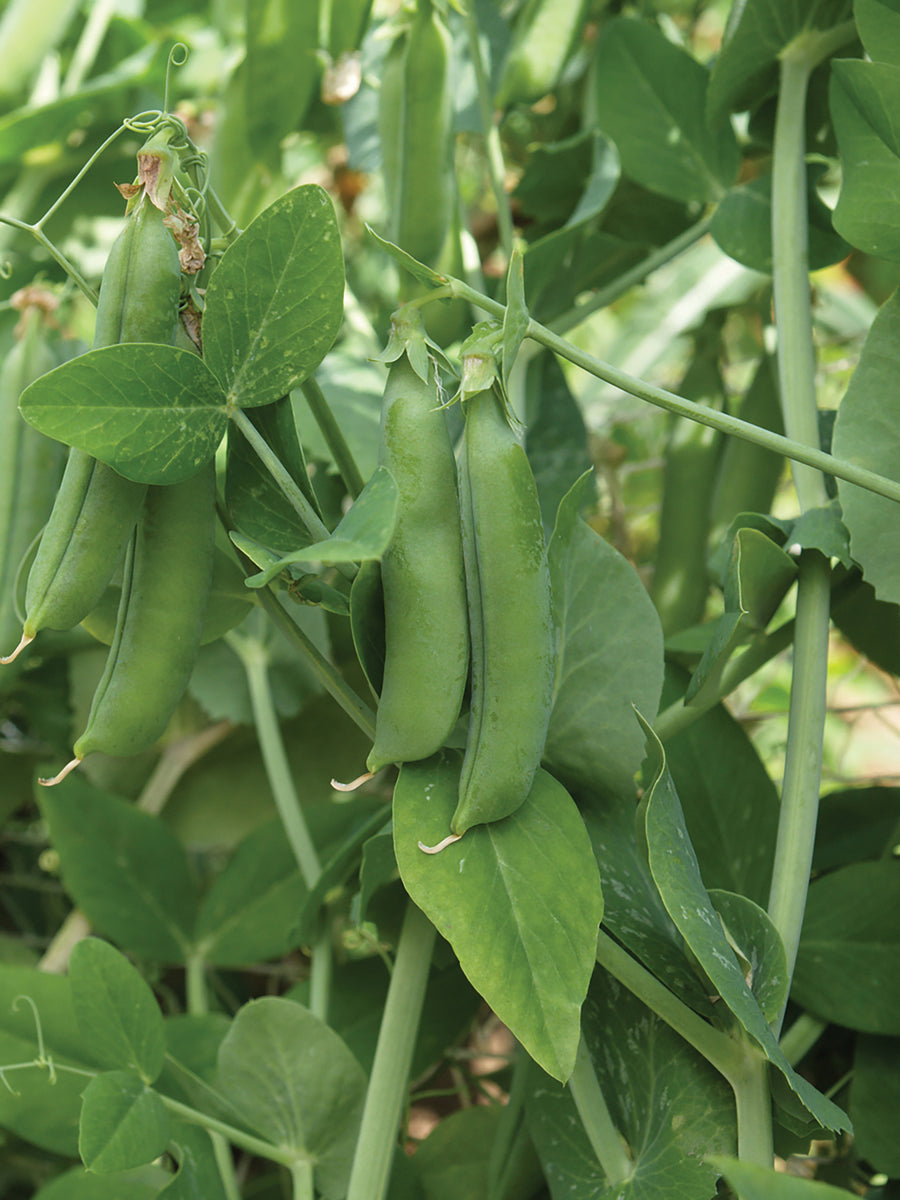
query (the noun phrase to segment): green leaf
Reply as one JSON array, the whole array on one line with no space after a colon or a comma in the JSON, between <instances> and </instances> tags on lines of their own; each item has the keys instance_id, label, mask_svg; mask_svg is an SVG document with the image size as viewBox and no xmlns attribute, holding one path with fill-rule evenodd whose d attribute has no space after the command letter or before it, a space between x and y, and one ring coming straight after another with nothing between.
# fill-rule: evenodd
<instances>
[{"instance_id":1,"label":"green leaf","mask_svg":"<svg viewBox=\"0 0 900 1200\"><path fill-rule=\"evenodd\" d=\"M890 856L900 837L900 787L863 787L832 792L821 797L812 867L815 873L867 859L877 859Z\"/></svg>"},{"instance_id":2,"label":"green leaf","mask_svg":"<svg viewBox=\"0 0 900 1200\"><path fill-rule=\"evenodd\" d=\"M792 989L792 999L822 1018L865 1033L900 1035L900 907L900 872L892 861L854 863L814 880L810 887Z\"/></svg>"},{"instance_id":3,"label":"green leaf","mask_svg":"<svg viewBox=\"0 0 900 1200\"><path fill-rule=\"evenodd\" d=\"M849 1127L845 1114L792 1069L772 1035L769 1024L747 983L700 876L698 864L685 828L679 800L667 767L663 748L646 723L648 784L639 811L651 872L667 911L721 1000L784 1078L803 1106L826 1128L837 1130Z\"/></svg>"},{"instance_id":4,"label":"green leaf","mask_svg":"<svg viewBox=\"0 0 900 1200\"><path fill-rule=\"evenodd\" d=\"M299 127L316 88L321 71L317 55L319 40L319 0L306 0L301 5L289 0L245 0L246 44L243 83L247 141L258 158L267 162L281 163L281 140Z\"/></svg>"},{"instance_id":5,"label":"green leaf","mask_svg":"<svg viewBox=\"0 0 900 1200\"><path fill-rule=\"evenodd\" d=\"M900 293L895 293L877 314L865 342L860 359L840 406L834 430L833 449L835 455L895 479L900 478L900 406L895 385L897 364L900 353ZM898 535L897 506L894 502L847 483L840 482L838 488L844 522L850 532L851 552L880 600L900 602L900 539Z\"/></svg>"},{"instance_id":6,"label":"green leaf","mask_svg":"<svg viewBox=\"0 0 900 1200\"><path fill-rule=\"evenodd\" d=\"M34 1194L34 1200L154 1200L171 1177L168 1172L157 1166L143 1166L133 1170L101 1176L86 1171L81 1167L74 1168L58 1176Z\"/></svg>"},{"instance_id":7,"label":"green leaf","mask_svg":"<svg viewBox=\"0 0 900 1200\"><path fill-rule=\"evenodd\" d=\"M787 5L780 0L745 0L732 6L722 45L716 58L709 89L709 110L713 117L732 111L741 111L758 106L777 87L779 55L794 39L808 31L827 30L850 19L852 7L851 0L798 0Z\"/></svg>"},{"instance_id":8,"label":"green leaf","mask_svg":"<svg viewBox=\"0 0 900 1200\"><path fill-rule=\"evenodd\" d=\"M666 911L652 878L646 858L638 846L634 817L634 800L617 808L605 794L587 800L584 817L604 884L604 928L613 935L671 991L692 1008L711 1021L715 1018L715 1010L693 966L685 955L683 939Z\"/></svg>"},{"instance_id":9,"label":"green leaf","mask_svg":"<svg viewBox=\"0 0 900 1200\"><path fill-rule=\"evenodd\" d=\"M386 651L384 606L380 564L377 560L370 560L361 564L351 588L350 599L350 618L353 643L362 669L369 687L376 696L381 692Z\"/></svg>"},{"instance_id":10,"label":"green leaf","mask_svg":"<svg viewBox=\"0 0 900 1200\"><path fill-rule=\"evenodd\" d=\"M446 277L417 260L399 247L377 234L368 224L366 230L370 237L402 267L415 278L427 286L434 288L439 287L446 283Z\"/></svg>"},{"instance_id":11,"label":"green leaf","mask_svg":"<svg viewBox=\"0 0 900 1200\"><path fill-rule=\"evenodd\" d=\"M724 612L717 620L712 637L684 695L686 703L699 700L709 694L718 695L722 673L735 650L746 643L753 635L764 630L792 584L797 570L796 561L768 536L755 528L745 527L737 530L732 545L724 592Z\"/></svg>"},{"instance_id":12,"label":"green leaf","mask_svg":"<svg viewBox=\"0 0 900 1200\"><path fill-rule=\"evenodd\" d=\"M145 1084L134 1071L122 1070L102 1073L91 1080L84 1092L79 1134L79 1154L88 1170L100 1174L126 1170L152 1162L165 1151L170 1135L169 1115L160 1096Z\"/></svg>"},{"instance_id":13,"label":"green leaf","mask_svg":"<svg viewBox=\"0 0 900 1200\"><path fill-rule=\"evenodd\" d=\"M854 1139L857 1153L878 1171L895 1178L900 1177L900 1142L897 1137L897 1114L900 1109L900 1039L862 1035L857 1036L849 1103L854 1123Z\"/></svg>"},{"instance_id":14,"label":"green leaf","mask_svg":"<svg viewBox=\"0 0 900 1200\"><path fill-rule=\"evenodd\" d=\"M781 938L766 911L745 896L721 890L710 889L709 896L722 922L728 941L736 955L750 989L768 1021L773 1022L780 1017L787 999L789 983L785 950Z\"/></svg>"},{"instance_id":15,"label":"green leaf","mask_svg":"<svg viewBox=\"0 0 900 1200\"><path fill-rule=\"evenodd\" d=\"M900 608L898 604L879 600L870 584L863 581L857 571L855 587L846 577L835 576L832 597L831 618L847 642L878 667L892 675L900 675Z\"/></svg>"},{"instance_id":16,"label":"green leaf","mask_svg":"<svg viewBox=\"0 0 900 1200\"><path fill-rule=\"evenodd\" d=\"M603 970L595 972L584 1008L584 1033L597 1078L615 1126L632 1153L632 1169L629 1179L608 1183L586 1137L569 1092L544 1079L527 1098L527 1123L553 1189L553 1200L690 1200L714 1194L715 1172L703 1160L710 1151L730 1152L736 1140L731 1092L722 1078L660 1019Z\"/></svg>"},{"instance_id":17,"label":"green leaf","mask_svg":"<svg viewBox=\"0 0 900 1200\"><path fill-rule=\"evenodd\" d=\"M689 835L696 853L705 885L743 894L759 904L767 903L779 810L778 792L745 729L719 704L665 743L668 765L679 794Z\"/></svg>"},{"instance_id":18,"label":"green leaf","mask_svg":"<svg viewBox=\"0 0 900 1200\"><path fill-rule=\"evenodd\" d=\"M265 586L285 569L296 563L319 563L330 564L380 559L390 542L396 525L399 497L397 486L389 471L383 467L378 467L348 512L328 539L304 547L279 559L261 572L246 579L247 586L257 588Z\"/></svg>"},{"instance_id":19,"label":"green leaf","mask_svg":"<svg viewBox=\"0 0 900 1200\"><path fill-rule=\"evenodd\" d=\"M890 116L900 99L900 67L843 59L833 64L830 88L830 106L842 162L842 187L833 215L834 227L848 242L873 255L893 261L900 261L900 225L895 200L900 179L900 138Z\"/></svg>"},{"instance_id":20,"label":"green leaf","mask_svg":"<svg viewBox=\"0 0 900 1200\"><path fill-rule=\"evenodd\" d=\"M709 1160L726 1178L741 1200L846 1200L847 1191L824 1183L783 1172L779 1172L747 1162L712 1155Z\"/></svg>"},{"instance_id":21,"label":"green leaf","mask_svg":"<svg viewBox=\"0 0 900 1200\"><path fill-rule=\"evenodd\" d=\"M315 1165L317 1188L330 1200L345 1196L367 1082L363 1070L337 1034L296 1002L268 996L245 1004L238 1012L219 1050L219 1087L244 1120L271 1143Z\"/></svg>"},{"instance_id":22,"label":"green leaf","mask_svg":"<svg viewBox=\"0 0 900 1200\"><path fill-rule=\"evenodd\" d=\"M146 483L169 484L187 479L212 457L227 427L223 392L201 359L193 353L170 346L131 343L107 346L76 357L41 377L21 394L20 406L23 416L42 433L72 445L105 462L127 478Z\"/></svg>"},{"instance_id":23,"label":"green leaf","mask_svg":"<svg viewBox=\"0 0 900 1200\"><path fill-rule=\"evenodd\" d=\"M663 680L662 632L653 604L633 567L578 516L579 501L589 475L584 475L568 492L560 506L548 552L559 650L554 700L544 757L551 770L591 787L626 793L634 791L633 778L643 755L642 735L633 715L633 706L656 712Z\"/></svg>"},{"instance_id":24,"label":"green leaf","mask_svg":"<svg viewBox=\"0 0 900 1200\"><path fill-rule=\"evenodd\" d=\"M330 350L342 322L344 277L342 250L332 202L321 186L309 184L293 189L265 209L226 251L211 278L207 291L203 327L205 361L227 392L229 402L243 408L266 404L290 392L312 373Z\"/></svg>"},{"instance_id":25,"label":"green leaf","mask_svg":"<svg viewBox=\"0 0 900 1200\"><path fill-rule=\"evenodd\" d=\"M202 900L198 913L196 929L197 950L207 962L221 966L238 966L280 957L299 944L296 918L307 896L307 890L280 822L271 820L250 833L239 845Z\"/></svg>"},{"instance_id":26,"label":"green leaf","mask_svg":"<svg viewBox=\"0 0 900 1200\"><path fill-rule=\"evenodd\" d=\"M719 204L712 218L710 232L724 253L749 268L767 274L772 274L771 203L772 176L768 174L731 189ZM840 261L850 253L850 247L834 230L831 211L822 201L816 190L816 183L825 170L819 163L807 169L808 241L809 270L818 270Z\"/></svg>"},{"instance_id":27,"label":"green leaf","mask_svg":"<svg viewBox=\"0 0 900 1200\"><path fill-rule=\"evenodd\" d=\"M508 386L509 374L525 336L530 318L525 300L523 255L524 247L518 243L514 248L508 267L506 282L506 307L503 320L502 379L504 387Z\"/></svg>"},{"instance_id":28,"label":"green leaf","mask_svg":"<svg viewBox=\"0 0 900 1200\"><path fill-rule=\"evenodd\" d=\"M537 1062L563 1082L572 1071L579 1038L579 1012L593 965L602 906L600 882L589 840L577 808L565 789L546 772L539 771L529 797L511 818L470 829L463 838L435 855L424 854L418 844L435 845L446 836L458 797L460 757L450 752L419 763L403 765L394 793L394 842L401 878L409 894L452 945L466 976Z\"/></svg>"},{"instance_id":29,"label":"green leaf","mask_svg":"<svg viewBox=\"0 0 900 1200\"><path fill-rule=\"evenodd\" d=\"M490 1178L492 1154L496 1142L502 1134L499 1126L504 1111L501 1105L482 1106L478 1105L456 1111L440 1121L433 1130L417 1147L413 1162L424 1189L425 1197L443 1200L474 1200L491 1195ZM542 1175L533 1151L529 1152L512 1178L507 1181L503 1196L508 1197L532 1197L542 1181Z\"/></svg>"},{"instance_id":30,"label":"green leaf","mask_svg":"<svg viewBox=\"0 0 900 1200\"><path fill-rule=\"evenodd\" d=\"M210 1134L203 1128L184 1122L178 1122L173 1124L168 1150L178 1164L177 1176L159 1193L167 1200L227 1200Z\"/></svg>"},{"instance_id":31,"label":"green leaf","mask_svg":"<svg viewBox=\"0 0 900 1200\"><path fill-rule=\"evenodd\" d=\"M900 65L900 5L897 0L854 0L854 16L859 34L868 56L875 61Z\"/></svg>"},{"instance_id":32,"label":"green leaf","mask_svg":"<svg viewBox=\"0 0 900 1200\"><path fill-rule=\"evenodd\" d=\"M189 951L197 899L194 881L183 847L163 822L97 789L76 772L52 788L39 788L39 805L49 828L51 842L58 854L65 887L95 927L137 956L164 963L181 963Z\"/></svg>"},{"instance_id":33,"label":"green leaf","mask_svg":"<svg viewBox=\"0 0 900 1200\"><path fill-rule=\"evenodd\" d=\"M165 1055L165 1035L162 1015L155 997L145 980L120 952L98 938L88 937L79 942L72 951L69 969L73 1003L82 1034L96 1060L105 1068L133 1068L145 1083L151 1084L161 1072Z\"/></svg>"},{"instance_id":34,"label":"green leaf","mask_svg":"<svg viewBox=\"0 0 900 1200\"><path fill-rule=\"evenodd\" d=\"M544 525L551 533L561 501L570 487L569 481L593 469L588 449L588 433L581 410L567 383L565 375L555 355L548 351L531 356L527 365L526 384L526 453L535 477Z\"/></svg>"},{"instance_id":35,"label":"green leaf","mask_svg":"<svg viewBox=\"0 0 900 1200\"><path fill-rule=\"evenodd\" d=\"M676 200L706 202L720 199L737 174L740 155L728 118L719 115L712 123L707 119L706 96L709 74L703 66L669 40L653 25L618 17L607 23L598 40L594 65L594 109L597 126L616 144L625 174L646 187Z\"/></svg>"}]
</instances>

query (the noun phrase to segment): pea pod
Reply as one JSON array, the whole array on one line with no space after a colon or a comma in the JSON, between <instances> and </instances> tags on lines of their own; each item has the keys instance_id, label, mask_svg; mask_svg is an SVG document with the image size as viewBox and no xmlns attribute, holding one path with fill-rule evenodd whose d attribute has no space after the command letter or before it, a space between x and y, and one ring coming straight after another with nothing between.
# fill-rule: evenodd
<instances>
[{"instance_id":1,"label":"pea pod","mask_svg":"<svg viewBox=\"0 0 900 1200\"><path fill-rule=\"evenodd\" d=\"M146 486L125 479L109 467L73 448L70 452L63 480L29 575L26 592L26 618L21 642L8 662L43 628L70 629L96 607L132 532L146 492ZM163 212L147 200L136 207L113 246L101 282L93 347L97 348L121 342L172 342L182 281L176 243L163 223Z\"/></svg>"},{"instance_id":2,"label":"pea pod","mask_svg":"<svg viewBox=\"0 0 900 1200\"><path fill-rule=\"evenodd\" d=\"M399 488L399 514L395 534L381 564L385 614L385 669L376 719L376 738L366 766L373 772L390 762L415 761L432 755L446 742L459 716L468 672L468 638L465 583L454 455L444 412L440 409L434 367L428 356L419 313L412 309L409 316L395 317L392 343L398 355L391 364L383 400L379 461L390 470Z\"/></svg>"},{"instance_id":3,"label":"pea pod","mask_svg":"<svg viewBox=\"0 0 900 1200\"><path fill-rule=\"evenodd\" d=\"M177 485L149 486L139 524L128 551L114 639L109 652L104 673L94 695L87 726L74 745L74 758L58 776L40 782L52 785L80 763L86 755L98 751L117 756L133 755L152 745L164 731L186 687L199 647L213 569L215 480L212 461L199 474Z\"/></svg>"},{"instance_id":4,"label":"pea pod","mask_svg":"<svg viewBox=\"0 0 900 1200\"><path fill-rule=\"evenodd\" d=\"M459 801L450 824L453 834L460 835L473 825L509 817L526 800L543 753L551 709L555 666L555 647L548 562L536 486L526 455L508 419L505 400L497 384L488 382L494 366L475 341L468 360L464 352L463 395L465 431L460 477L460 495L472 657L472 690L470 723L460 783ZM466 393L466 376L474 370L488 383L482 390Z\"/></svg>"},{"instance_id":5,"label":"pea pod","mask_svg":"<svg viewBox=\"0 0 900 1200\"><path fill-rule=\"evenodd\" d=\"M513 103L533 103L555 87L559 81L587 15L588 0L526 0L515 27L512 43L503 67L495 101L497 108L504 108Z\"/></svg>"},{"instance_id":6,"label":"pea pod","mask_svg":"<svg viewBox=\"0 0 900 1200\"><path fill-rule=\"evenodd\" d=\"M63 458L61 445L40 434L23 421L17 409L19 396L27 385L58 364L46 336L44 316L38 304L31 304L23 310L16 343L7 355L0 370L0 646L12 644L19 631L20 620L15 613L15 580L21 560L45 523L52 507L61 474Z\"/></svg>"}]
</instances>

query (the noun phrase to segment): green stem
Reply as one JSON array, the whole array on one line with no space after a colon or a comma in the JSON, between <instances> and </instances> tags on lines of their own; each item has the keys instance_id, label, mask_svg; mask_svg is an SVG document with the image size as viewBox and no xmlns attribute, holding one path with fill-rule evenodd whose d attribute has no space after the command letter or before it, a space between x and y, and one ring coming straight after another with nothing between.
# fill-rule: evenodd
<instances>
[{"instance_id":1,"label":"green stem","mask_svg":"<svg viewBox=\"0 0 900 1200\"><path fill-rule=\"evenodd\" d=\"M808 251L807 185L805 155L805 110L807 89L812 63L806 54L787 54L782 58L773 155L772 214L773 285L779 383L786 436L808 446L819 447L819 441ZM827 499L822 474L795 462L792 469L802 512L824 504Z\"/></svg>"},{"instance_id":2,"label":"green stem","mask_svg":"<svg viewBox=\"0 0 900 1200\"><path fill-rule=\"evenodd\" d=\"M466 22L470 55L475 74L479 106L485 141L487 165L490 182L496 205L499 237L500 243L507 261L511 258L514 241L514 228L508 196L504 182L505 166L498 128L494 120L492 100L489 83L482 55L477 16L474 5L466 5Z\"/></svg>"},{"instance_id":3,"label":"green stem","mask_svg":"<svg viewBox=\"0 0 900 1200\"><path fill-rule=\"evenodd\" d=\"M573 1072L568 1084L585 1131L604 1173L608 1188L618 1188L633 1176L634 1166L613 1122L594 1069L590 1054L582 1034Z\"/></svg>"},{"instance_id":4,"label":"green stem","mask_svg":"<svg viewBox=\"0 0 900 1200\"><path fill-rule=\"evenodd\" d=\"M312 375L300 386L312 414L324 438L349 495L355 499L363 489L364 483L358 467L337 421L316 379Z\"/></svg>"},{"instance_id":5,"label":"green stem","mask_svg":"<svg viewBox=\"0 0 900 1200\"><path fill-rule=\"evenodd\" d=\"M226 1123L206 1113L202 1113L162 1093L158 1093L166 1108L187 1123L200 1126L211 1132L219 1134L233 1145L252 1155L283 1165L292 1171L297 1162L293 1152L280 1150L274 1145Z\"/></svg>"},{"instance_id":6,"label":"green stem","mask_svg":"<svg viewBox=\"0 0 900 1200\"><path fill-rule=\"evenodd\" d=\"M311 949L310 989L309 996L309 1011L321 1021L327 1023L329 1002L333 969L333 957L330 933L326 928Z\"/></svg>"},{"instance_id":7,"label":"green stem","mask_svg":"<svg viewBox=\"0 0 900 1200\"><path fill-rule=\"evenodd\" d=\"M673 260L697 242L708 232L714 213L709 213L699 221L617 278L607 286L596 291L587 302L575 307L553 320L547 328L560 335L570 331L596 312L612 304L659 269Z\"/></svg>"},{"instance_id":8,"label":"green stem","mask_svg":"<svg viewBox=\"0 0 900 1200\"><path fill-rule=\"evenodd\" d=\"M309 1161L301 1161L294 1164L291 1169L292 1191L292 1200L314 1200L314 1172L313 1163Z\"/></svg>"},{"instance_id":9,"label":"green stem","mask_svg":"<svg viewBox=\"0 0 900 1200\"><path fill-rule=\"evenodd\" d=\"M97 295L73 264L63 255L43 232L35 226L15 218L0 214L0 222L7 225L31 234L47 251L50 255L63 269L93 305L97 305Z\"/></svg>"},{"instance_id":10,"label":"green stem","mask_svg":"<svg viewBox=\"0 0 900 1200\"><path fill-rule=\"evenodd\" d=\"M381 1023L346 1200L384 1200L408 1084L408 1080L436 933L434 926L413 903L409 900L398 944L395 962Z\"/></svg>"},{"instance_id":11,"label":"green stem","mask_svg":"<svg viewBox=\"0 0 900 1200\"><path fill-rule=\"evenodd\" d=\"M632 395L678 416L687 417L731 436L738 436L749 442L857 485L874 493L900 502L900 483L814 448L727 414L690 401L636 378L581 350L531 319L526 335L592 375ZM505 307L460 280L447 277L453 295L468 301L502 322Z\"/></svg>"},{"instance_id":12,"label":"green stem","mask_svg":"<svg viewBox=\"0 0 900 1200\"><path fill-rule=\"evenodd\" d=\"M61 88L62 95L71 95L77 92L94 63L101 44L117 7L116 0L96 0L89 8L86 22L74 51Z\"/></svg>"},{"instance_id":13,"label":"green stem","mask_svg":"<svg viewBox=\"0 0 900 1200\"><path fill-rule=\"evenodd\" d=\"M205 970L206 964L201 954L192 954L186 960L186 991L187 1009L190 1015L204 1015L208 1013L208 993L206 985ZM240 1192L233 1159L228 1140L219 1132L212 1129L207 1129L211 1142L218 1171L227 1200L240 1200Z\"/></svg>"},{"instance_id":14,"label":"green stem","mask_svg":"<svg viewBox=\"0 0 900 1200\"><path fill-rule=\"evenodd\" d=\"M509 1169L513 1164L513 1156L517 1140L522 1130L525 1100L530 1091L529 1078L533 1061L524 1051L520 1051L515 1058L507 1102L502 1109L491 1149L488 1166L488 1200L498 1200L506 1194L504 1186Z\"/></svg>"},{"instance_id":15,"label":"green stem","mask_svg":"<svg viewBox=\"0 0 900 1200\"><path fill-rule=\"evenodd\" d=\"M205 973L206 963L204 957L198 954L192 954L186 960L186 998L188 1012L192 1015L205 1015L209 1012Z\"/></svg>"},{"instance_id":16,"label":"green stem","mask_svg":"<svg viewBox=\"0 0 900 1200\"><path fill-rule=\"evenodd\" d=\"M722 1074L729 1079L740 1070L742 1058L735 1043L725 1034L717 1030L689 1008L615 942L612 938L601 930L598 936L596 961L704 1057Z\"/></svg>"},{"instance_id":17,"label":"green stem","mask_svg":"<svg viewBox=\"0 0 900 1200\"><path fill-rule=\"evenodd\" d=\"M307 888L312 891L321 873L321 868L294 785L271 692L268 673L268 652L263 644L254 639L231 632L225 637L243 663L247 677L256 728L267 776L278 813Z\"/></svg>"},{"instance_id":18,"label":"green stem","mask_svg":"<svg viewBox=\"0 0 900 1200\"><path fill-rule=\"evenodd\" d=\"M774 1156L771 1091L769 1081L769 1068L766 1059L747 1044L737 1072L728 1077L735 1096L738 1140L738 1156L741 1160L772 1169Z\"/></svg>"},{"instance_id":19,"label":"green stem","mask_svg":"<svg viewBox=\"0 0 900 1200\"><path fill-rule=\"evenodd\" d=\"M828 1026L828 1022L815 1017L808 1013L803 1013L784 1033L780 1041L780 1048L791 1065L796 1066L818 1041Z\"/></svg>"},{"instance_id":20,"label":"green stem","mask_svg":"<svg viewBox=\"0 0 900 1200\"><path fill-rule=\"evenodd\" d=\"M330 536L330 532L288 472L250 420L239 408L229 405L228 414L240 430L299 517L310 536L315 541L325 540Z\"/></svg>"},{"instance_id":21,"label":"green stem","mask_svg":"<svg viewBox=\"0 0 900 1200\"><path fill-rule=\"evenodd\" d=\"M818 811L826 701L827 665L830 601L830 564L818 551L804 551L799 561L796 624L787 744L781 805L768 912L785 945L789 979L794 970L807 895ZM783 1014L775 1024L775 1033L780 1030Z\"/></svg>"},{"instance_id":22,"label":"green stem","mask_svg":"<svg viewBox=\"0 0 900 1200\"><path fill-rule=\"evenodd\" d=\"M258 601L271 620L304 657L307 667L324 688L367 737L374 741L375 733L375 714L346 682L283 608L275 594L270 589L264 588L257 591Z\"/></svg>"}]
</instances>

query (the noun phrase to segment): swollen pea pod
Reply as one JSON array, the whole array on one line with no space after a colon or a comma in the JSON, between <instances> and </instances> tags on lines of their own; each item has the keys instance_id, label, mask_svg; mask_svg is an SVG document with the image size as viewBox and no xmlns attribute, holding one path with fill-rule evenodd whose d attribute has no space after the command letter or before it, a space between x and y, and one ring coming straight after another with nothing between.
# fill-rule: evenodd
<instances>
[{"instance_id":1,"label":"swollen pea pod","mask_svg":"<svg viewBox=\"0 0 900 1200\"><path fill-rule=\"evenodd\" d=\"M465 582L454 454L444 413L440 407L434 366L426 350L420 313L395 314L389 354L394 353L383 398L379 462L390 470L399 490L399 513L395 534L381 564L385 614L385 667L376 720L376 738L366 766L373 773L388 763L420 760L438 751L448 738L460 714L467 677L469 656Z\"/></svg>"},{"instance_id":2,"label":"swollen pea pod","mask_svg":"<svg viewBox=\"0 0 900 1200\"><path fill-rule=\"evenodd\" d=\"M26 592L26 617L20 646L2 663L10 661L44 628L63 630L72 628L97 606L135 525L147 488L126 478L74 447L70 452L64 476L29 575ZM93 349L121 342L171 343L174 336L181 282L177 245L163 222L163 212L144 198L133 212L113 246L102 278Z\"/></svg>"},{"instance_id":3,"label":"swollen pea pod","mask_svg":"<svg viewBox=\"0 0 900 1200\"><path fill-rule=\"evenodd\" d=\"M504 108L513 103L533 103L557 86L587 15L590 0L527 0L516 22L513 38L502 72L495 99L496 108Z\"/></svg>"},{"instance_id":4,"label":"swollen pea pod","mask_svg":"<svg viewBox=\"0 0 900 1200\"><path fill-rule=\"evenodd\" d=\"M23 293L25 304L17 332L17 341L6 357L0 370L0 646L11 644L21 628L15 609L15 582L21 561L44 525L53 505L63 465L63 446L40 434L24 422L18 410L18 399L25 387L58 364L45 333L45 317L40 304L27 302L28 293L39 295L33 288Z\"/></svg>"},{"instance_id":5,"label":"swollen pea pod","mask_svg":"<svg viewBox=\"0 0 900 1200\"><path fill-rule=\"evenodd\" d=\"M164 731L186 687L197 655L212 578L214 542L215 486L214 464L210 462L200 473L181 483L149 487L138 526L128 550L115 634L100 683L96 689L86 728L74 745L74 758L53 778L39 781L47 787L61 780L89 754L97 751L116 756L135 755L153 744Z\"/></svg>"},{"instance_id":6,"label":"swollen pea pod","mask_svg":"<svg viewBox=\"0 0 900 1200\"><path fill-rule=\"evenodd\" d=\"M555 667L555 643L547 553L536 486L528 460L509 419L505 399L494 376L493 335L480 333L479 327L463 347L463 384L461 393L466 421L460 477L460 496L471 643L472 687L470 722L460 784L459 802L451 820L452 834L460 835L473 825L499 820L514 813L528 796L543 753L552 703Z\"/></svg>"},{"instance_id":7,"label":"swollen pea pod","mask_svg":"<svg viewBox=\"0 0 900 1200\"><path fill-rule=\"evenodd\" d=\"M379 119L383 174L390 220L387 236L416 259L438 270L459 275L463 272L454 163L454 101L452 75L452 39L432 0L418 0L411 22L396 37L387 53L381 76ZM468 309L463 301L453 301L430 306L425 319L429 334L445 345L461 336L468 322ZM412 300L423 292L422 285L410 279L401 280L402 298Z\"/></svg>"}]
</instances>

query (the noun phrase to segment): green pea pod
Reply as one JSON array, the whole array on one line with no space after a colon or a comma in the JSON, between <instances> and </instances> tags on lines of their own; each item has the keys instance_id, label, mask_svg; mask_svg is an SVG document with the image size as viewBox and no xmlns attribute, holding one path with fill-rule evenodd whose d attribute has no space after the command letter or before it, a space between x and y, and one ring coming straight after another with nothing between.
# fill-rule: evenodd
<instances>
[{"instance_id":1,"label":"green pea pod","mask_svg":"<svg viewBox=\"0 0 900 1200\"><path fill-rule=\"evenodd\" d=\"M131 756L149 747L161 736L185 690L197 656L212 579L214 542L215 484L214 464L210 462L199 474L179 484L149 487L139 525L128 550L115 634L102 678L94 695L87 726L74 745L74 758L57 777L42 782L48 785L58 781L90 753L99 751L116 756Z\"/></svg>"},{"instance_id":2,"label":"green pea pod","mask_svg":"<svg viewBox=\"0 0 900 1200\"><path fill-rule=\"evenodd\" d=\"M20 327L21 334L0 368L0 646L11 645L20 632L20 619L15 612L15 582L20 563L47 520L59 483L63 461L63 446L40 434L23 421L17 407L19 396L26 386L59 364L46 338L44 316L36 305L23 311Z\"/></svg>"},{"instance_id":3,"label":"green pea pod","mask_svg":"<svg viewBox=\"0 0 900 1200\"><path fill-rule=\"evenodd\" d=\"M377 711L375 741L366 766L373 772L392 762L415 761L432 755L446 742L459 717L467 678L469 656L465 582L454 454L444 412L440 408L433 363L426 354L420 315L414 309L409 318L395 319L392 341L398 349L406 337L417 366L404 348L391 364L382 407L380 461L392 473L399 490L399 515L395 534L381 564L385 617L385 664L380 700Z\"/></svg>"},{"instance_id":4,"label":"green pea pod","mask_svg":"<svg viewBox=\"0 0 900 1200\"><path fill-rule=\"evenodd\" d=\"M71 628L96 607L132 533L147 487L129 480L74 447L70 452L63 480L29 575L26 592L26 616L22 639L9 661L44 628L62 630ZM134 210L112 248L101 283L93 348L124 342L170 343L174 337L181 283L177 244L163 223L163 212L146 200Z\"/></svg>"},{"instance_id":5,"label":"green pea pod","mask_svg":"<svg viewBox=\"0 0 900 1200\"><path fill-rule=\"evenodd\" d=\"M536 486L524 451L507 419L505 401L494 386L464 398L465 432L460 492L472 656L472 692L470 724L460 784L460 799L451 821L452 834L459 835L475 824L498 820L512 814L527 798L544 749L552 702L555 662L555 647L548 562Z\"/></svg>"},{"instance_id":6,"label":"green pea pod","mask_svg":"<svg viewBox=\"0 0 900 1200\"><path fill-rule=\"evenodd\" d=\"M513 103L534 103L558 84L586 17L589 5L587 0L528 0L517 20L511 46L504 64L495 99L495 107L504 108Z\"/></svg>"},{"instance_id":7,"label":"green pea pod","mask_svg":"<svg viewBox=\"0 0 900 1200\"><path fill-rule=\"evenodd\" d=\"M409 28L399 34L390 48L384 66L379 113L383 172L391 217L390 238L418 260L432 266L441 253L452 225L455 202L455 186L452 165L453 131L453 100L450 75L451 45L450 35L430 0L419 0Z\"/></svg>"}]
</instances>

